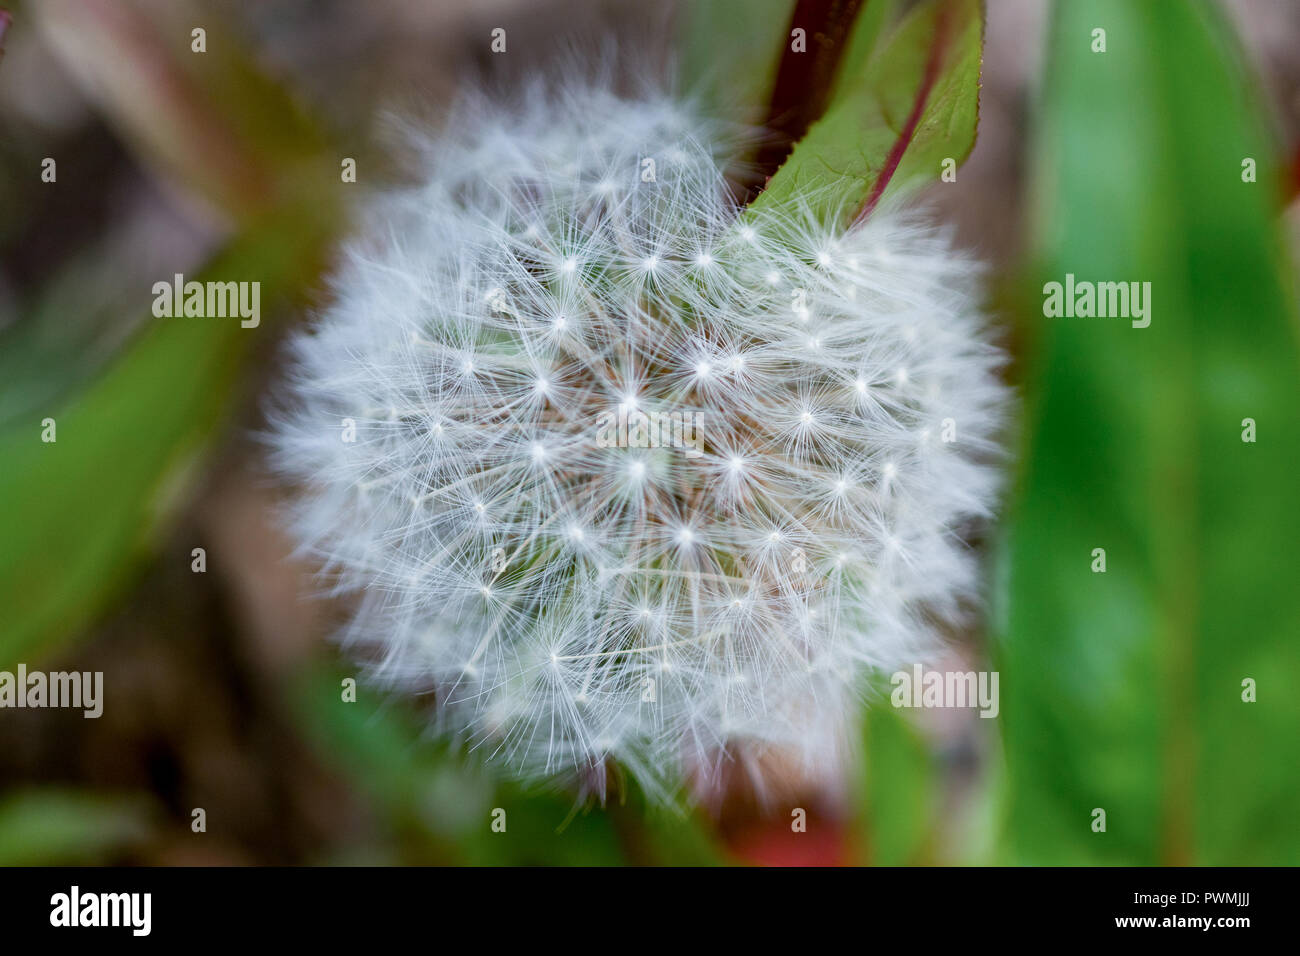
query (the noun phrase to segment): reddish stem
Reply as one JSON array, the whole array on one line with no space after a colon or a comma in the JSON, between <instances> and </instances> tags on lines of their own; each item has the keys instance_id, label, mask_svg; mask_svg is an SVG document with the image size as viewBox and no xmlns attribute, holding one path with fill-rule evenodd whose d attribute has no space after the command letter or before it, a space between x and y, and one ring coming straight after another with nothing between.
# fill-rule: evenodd
<instances>
[{"instance_id":1,"label":"reddish stem","mask_svg":"<svg viewBox=\"0 0 1300 956\"><path fill-rule=\"evenodd\" d=\"M782 164L795 145L825 111L835 78L854 24L866 0L798 0L783 38L783 47L764 125L768 138L759 149L750 180L745 184L751 193L757 192ZM794 52L790 34L797 28L803 28L809 47L803 52Z\"/></svg>"},{"instance_id":2,"label":"reddish stem","mask_svg":"<svg viewBox=\"0 0 1300 956\"><path fill-rule=\"evenodd\" d=\"M944 4L938 15L933 43L928 54L923 76L910 113L888 155L881 172L875 181L871 191L853 222L855 226L864 221L872 212L880 200L886 187L896 172L918 126L938 77L944 49L947 44L952 8Z\"/></svg>"}]
</instances>

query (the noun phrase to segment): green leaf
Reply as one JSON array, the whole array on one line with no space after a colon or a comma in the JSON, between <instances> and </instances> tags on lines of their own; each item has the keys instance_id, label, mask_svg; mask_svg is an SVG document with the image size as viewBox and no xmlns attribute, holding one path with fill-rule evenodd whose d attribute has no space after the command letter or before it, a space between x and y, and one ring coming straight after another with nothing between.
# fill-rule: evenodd
<instances>
[{"instance_id":1,"label":"green leaf","mask_svg":"<svg viewBox=\"0 0 1300 956\"><path fill-rule=\"evenodd\" d=\"M1025 445L1018 501L1003 552L1007 577L1001 661L1008 797L1006 837L1011 861L1050 864L1300 864L1300 733L1300 605L1294 600L1300 573L1300 510L1295 503L1295 468L1300 459L1300 363L1292 289L1277 217L1278 181L1261 114L1226 26L1206 3L1071 2L1056 4L1047 61L1050 65L1037 140L1036 240L1039 281L1150 281L1150 326L1136 329L1124 318L1045 318L1037 284L1027 311L1036 316L1028 372ZM1258 183L1241 181L1245 156L1258 161ZM1257 703L1242 702L1242 680L1258 681ZM1107 52L1092 53L1094 28L1106 29ZM1244 418L1257 422L1258 441L1242 442ZM1092 831L1094 809L1106 811L1106 832ZM1092 572L1097 548L1105 548L1106 572Z\"/></svg>"},{"instance_id":2,"label":"green leaf","mask_svg":"<svg viewBox=\"0 0 1300 956\"><path fill-rule=\"evenodd\" d=\"M0 802L0 866L84 865L103 862L107 855L146 837L146 818L141 805L131 800L64 790L34 789L11 793Z\"/></svg>"},{"instance_id":3,"label":"green leaf","mask_svg":"<svg viewBox=\"0 0 1300 956\"><path fill-rule=\"evenodd\" d=\"M5 534L0 540L0 605L6 609L0 636L0 662L15 662L38 647L42 650L91 620L138 564L153 531L185 485L200 452L228 412L243 358L269 341L270 323L243 329L238 318L151 318L146 332L94 384L39 416L8 423L0 433L0 500L5 506ZM322 257L330 204L318 202L314 207L285 209L249 230L197 278L261 282L262 315L275 311L317 274ZM42 419L56 420L56 442L42 442Z\"/></svg>"},{"instance_id":4,"label":"green leaf","mask_svg":"<svg viewBox=\"0 0 1300 956\"><path fill-rule=\"evenodd\" d=\"M977 125L983 20L979 0L929 0L915 9L889 36L876 43L869 33L881 24L865 12L850 47L833 101L752 206L757 209L811 204L820 219L845 224L858 212L925 182L939 179L944 158L961 163L973 147Z\"/></svg>"},{"instance_id":5,"label":"green leaf","mask_svg":"<svg viewBox=\"0 0 1300 956\"><path fill-rule=\"evenodd\" d=\"M886 699L876 703L866 715L864 739L864 775L859 789L863 818L860 825L867 844L867 863L883 866L900 866L924 862L937 804L937 778L929 749L919 733Z\"/></svg>"},{"instance_id":6,"label":"green leaf","mask_svg":"<svg viewBox=\"0 0 1300 956\"><path fill-rule=\"evenodd\" d=\"M868 63L878 50L881 42L896 24L898 0L864 0L847 47L840 65L832 96L838 97L850 92Z\"/></svg>"},{"instance_id":7,"label":"green leaf","mask_svg":"<svg viewBox=\"0 0 1300 956\"><path fill-rule=\"evenodd\" d=\"M270 318L316 278L340 205L337 168L318 129L301 113L289 92L261 73L237 43L208 24L210 54L191 54L187 5L169 8L160 19L120 5L87 6L66 0L48 0L33 11L47 41L144 165L161 171L234 221L240 234L197 279L260 283L261 326L244 329L238 319L169 318L103 325L83 314L51 326L49 316L76 304L98 288L83 275L60 275L17 329L5 336L5 369L21 368L0 399L0 492L5 532L0 539L0 598L6 610L0 625L0 665L49 646L87 624L138 566L150 538L188 484L200 454L230 411L244 360L271 341ZM100 292L96 313L127 300L144 314L153 295L147 286ZM130 343L109 362L89 347L100 340L116 348L119 336ZM42 442L43 419L54 418L58 441ZM71 362L68 351L81 343L86 354ZM138 326L145 330L132 338L123 333Z\"/></svg>"}]
</instances>

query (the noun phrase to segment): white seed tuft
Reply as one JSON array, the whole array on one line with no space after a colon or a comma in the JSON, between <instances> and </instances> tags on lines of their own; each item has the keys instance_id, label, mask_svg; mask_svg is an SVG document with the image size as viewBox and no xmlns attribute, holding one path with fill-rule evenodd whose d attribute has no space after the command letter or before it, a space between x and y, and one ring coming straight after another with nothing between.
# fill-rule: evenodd
<instances>
[{"instance_id":1,"label":"white seed tuft","mask_svg":"<svg viewBox=\"0 0 1300 956\"><path fill-rule=\"evenodd\" d=\"M803 212L738 215L722 172L736 156L727 135L666 96L628 100L581 85L510 110L475 104L430 145L424 184L382 198L368 239L351 245L334 278L335 299L312 331L297 337L289 400L270 436L279 471L310 486L292 514L296 535L345 589L363 595L347 638L373 648L378 677L437 694L443 721L524 777L576 774L602 787L604 762L615 758L656 792L666 793L737 746L792 748L817 763L839 752L843 728L869 672L905 667L934 650L933 622L952 617L973 586L973 563L959 537L969 521L986 517L998 482L990 459L1005 397L978 304L977 269L919 214L882 210L851 231L828 229ZM960 422L960 443L917 440L948 417ZM356 420L356 441L340 440L340 420ZM644 159L656 158L654 180L643 180Z\"/></svg>"}]
</instances>

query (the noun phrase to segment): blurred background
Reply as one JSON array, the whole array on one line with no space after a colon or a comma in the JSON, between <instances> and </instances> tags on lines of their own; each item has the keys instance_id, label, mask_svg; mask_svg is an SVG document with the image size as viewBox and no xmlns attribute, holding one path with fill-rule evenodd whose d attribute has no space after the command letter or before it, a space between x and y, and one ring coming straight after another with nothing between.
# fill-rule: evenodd
<instances>
[{"instance_id":1,"label":"blurred background","mask_svg":"<svg viewBox=\"0 0 1300 956\"><path fill-rule=\"evenodd\" d=\"M990 295L1022 404L1004 519L979 542L989 584L987 621L953 637L949 669L1001 672L1002 715L873 707L863 716L857 761L843 774L811 779L775 764L761 794L741 774L689 811L654 810L624 787L604 807L577 805L571 793L522 789L426 734L422 705L362 685L356 704L340 703L340 681L355 671L329 640L348 609L313 598L313 568L296 563L274 516L285 491L267 477L255 436L282 357L276 343L322 299L331 253L366 194L404 176L394 117L432 117L465 84L528 74L558 49L604 51L622 35L738 120L756 121L789 24L789 0L703 0L653 6L554 0L47 0L8 3L0 80L0 667L104 672L105 713L94 721L73 710L0 710L0 863L255 864L1300 863L1300 610L1296 610L1300 410L1294 247L1300 123L1300 5L1290 0L1140 4L989 0L977 145L955 181L929 187L924 199L990 267ZM174 274L260 277L261 328L153 320L151 284ZM1042 283L1065 276L1153 282L1151 329L1043 319ZM506 28L510 53L492 57L493 28ZM58 420L58 443L38 441L45 417ZM489 828L495 807L510 814L506 835ZM1107 574L1090 571L1095 547L1107 548ZM791 831L792 807L807 812L807 832ZM357 183L341 182L343 160L356 160ZM1257 422L1258 441L1242 442L1243 419ZM1107 30L1107 51L1091 50L1095 28ZM205 549L206 572L192 571L193 549Z\"/></svg>"}]
</instances>

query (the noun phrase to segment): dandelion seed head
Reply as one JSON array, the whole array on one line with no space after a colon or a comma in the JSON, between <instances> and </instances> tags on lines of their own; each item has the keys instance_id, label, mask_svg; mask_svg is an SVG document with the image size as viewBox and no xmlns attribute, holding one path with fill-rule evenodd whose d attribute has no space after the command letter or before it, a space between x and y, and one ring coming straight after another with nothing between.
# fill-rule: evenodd
<instances>
[{"instance_id":1,"label":"dandelion seed head","mask_svg":"<svg viewBox=\"0 0 1300 956\"><path fill-rule=\"evenodd\" d=\"M978 271L923 214L882 207L853 229L826 226L800 206L740 213L724 176L745 142L667 96L630 99L579 85L530 93L512 107L475 102L427 142L424 182L380 197L334 274L332 303L294 343L291 378L268 438L278 470L305 487L290 515L296 537L358 605L344 638L371 647L376 678L436 694L440 724L521 777L603 780L602 764L614 754L651 792L668 795L731 747L782 748L818 765L840 750L866 676L909 666L938 644L934 623L952 618L972 592L976 575L959 532L988 514L997 491L996 440L1006 400L979 299ZM960 417L962 441L942 448L915 440L949 417ZM610 172L639 169L644 158L659 157L653 183ZM614 443L599 438L609 420L621 421ZM672 420L648 440L651 414ZM340 438L341 420L355 421L355 441ZM654 702L641 699L648 674L655 675Z\"/></svg>"}]
</instances>

